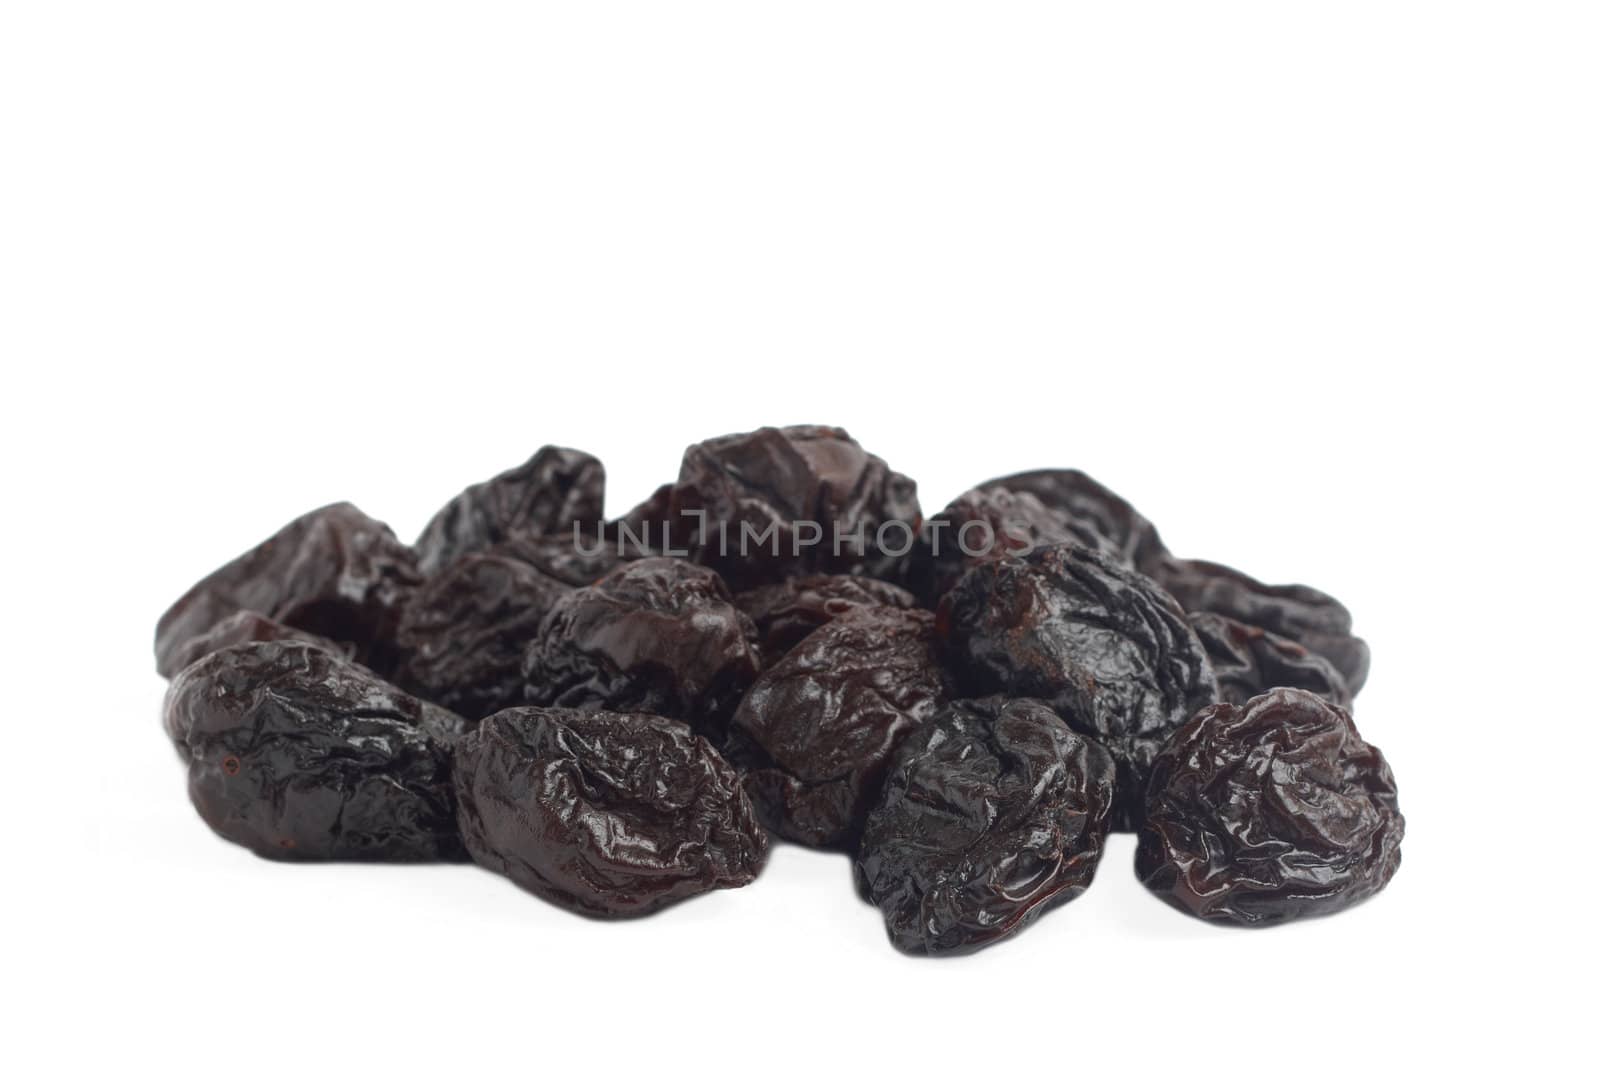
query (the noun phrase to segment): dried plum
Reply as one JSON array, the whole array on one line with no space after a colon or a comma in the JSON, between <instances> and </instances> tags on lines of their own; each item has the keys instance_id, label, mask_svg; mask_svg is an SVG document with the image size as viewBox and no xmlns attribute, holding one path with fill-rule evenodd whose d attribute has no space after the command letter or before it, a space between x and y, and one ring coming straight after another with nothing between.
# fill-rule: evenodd
<instances>
[{"instance_id":1,"label":"dried plum","mask_svg":"<svg viewBox=\"0 0 1600 1067\"><path fill-rule=\"evenodd\" d=\"M539 449L528 461L489 480L470 486L449 501L429 522L415 544L422 573L433 575L467 552L487 552L514 535L541 536L572 533L575 524L591 533L603 519L605 477L603 466L597 458L578 450L548 446Z\"/></svg>"},{"instance_id":2,"label":"dried plum","mask_svg":"<svg viewBox=\"0 0 1600 1067\"><path fill-rule=\"evenodd\" d=\"M875 797L890 756L899 740L947 698L947 682L933 649L932 616L925 611L862 606L816 630L757 679L735 713L728 749L746 770L746 786L768 826L783 837L816 847L849 847L857 839L868 806Z\"/></svg>"},{"instance_id":3,"label":"dried plum","mask_svg":"<svg viewBox=\"0 0 1600 1067\"><path fill-rule=\"evenodd\" d=\"M272 641L295 641L320 646L348 660L354 654L352 648L277 622L257 612L242 610L224 618L208 630L184 643L172 656L171 664L174 675L193 663L219 649L241 644Z\"/></svg>"},{"instance_id":4,"label":"dried plum","mask_svg":"<svg viewBox=\"0 0 1600 1067\"><path fill-rule=\"evenodd\" d=\"M548 901L593 917L641 916L698 893L748 884L761 871L769 844L734 770L708 742L695 736L685 724L656 716L591 710L516 708L502 711L483 721L456 749L454 776L461 834L474 861Z\"/></svg>"},{"instance_id":5,"label":"dried plum","mask_svg":"<svg viewBox=\"0 0 1600 1067\"><path fill-rule=\"evenodd\" d=\"M518 560L493 555L466 554L427 581L411 598L401 616L395 640L401 658L394 679L407 690L474 720L523 702L522 661L547 612L570 588Z\"/></svg>"},{"instance_id":6,"label":"dried plum","mask_svg":"<svg viewBox=\"0 0 1600 1067\"><path fill-rule=\"evenodd\" d=\"M1202 612L1189 614L1187 619L1202 641L1217 678L1221 700L1239 705L1272 688L1291 687L1309 691L1333 703L1347 705L1351 697L1342 675L1330 662L1299 644L1260 628L1215 613Z\"/></svg>"},{"instance_id":7,"label":"dried plum","mask_svg":"<svg viewBox=\"0 0 1600 1067\"><path fill-rule=\"evenodd\" d=\"M1248 925L1266 924L1341 910L1383 889L1398 868L1404 828L1393 776L1380 751L1364 742L1346 710L1302 690L1279 688L1240 704L1218 704L1199 713L1171 737L1152 765L1146 815L1136 854L1136 870L1146 886L1174 907L1212 922Z\"/></svg>"},{"instance_id":8,"label":"dried plum","mask_svg":"<svg viewBox=\"0 0 1600 1067\"><path fill-rule=\"evenodd\" d=\"M1067 727L1051 709L1035 700L994 698L952 703L921 724L896 752L881 798L868 816L854 868L858 891L882 910L892 944L908 953L947 954L974 951L1014 934L1044 912L1076 897L1090 884L1099 861L1113 801L1113 762L1103 748Z\"/></svg>"},{"instance_id":9,"label":"dried plum","mask_svg":"<svg viewBox=\"0 0 1600 1067\"><path fill-rule=\"evenodd\" d=\"M1351 615L1342 603L1325 593L1305 585L1269 585L1224 565L1202 560L1165 559L1147 571L1182 604L1186 612L1214 612L1286 637L1325 658L1341 673L1352 697L1358 693L1366 682L1371 654L1365 642L1351 633Z\"/></svg>"},{"instance_id":10,"label":"dried plum","mask_svg":"<svg viewBox=\"0 0 1600 1067\"><path fill-rule=\"evenodd\" d=\"M891 470L883 460L867 452L841 429L816 426L797 426L712 438L687 449L671 499L671 511L693 559L720 572L735 589L746 589L790 575L821 572L863 574L884 579L900 572L921 518L914 481Z\"/></svg>"},{"instance_id":11,"label":"dried plum","mask_svg":"<svg viewBox=\"0 0 1600 1067\"><path fill-rule=\"evenodd\" d=\"M940 604L939 628L961 691L970 697L997 694L1033 697L1049 703L1074 728L1106 746L1118 764L1118 790L1113 829L1130 830L1138 826L1139 804L1150 759L1175 727L1218 699L1216 680L1199 639L1172 598L1149 579L1096 552L1074 545L1038 547L1024 557L995 560L971 568Z\"/></svg>"},{"instance_id":12,"label":"dried plum","mask_svg":"<svg viewBox=\"0 0 1600 1067\"><path fill-rule=\"evenodd\" d=\"M381 671L388 669L392 658L391 636L404 600L420 581L413 553L396 539L389 527L371 518L349 503L336 503L298 517L267 540L200 581L166 611L157 624L155 647L158 669L164 677L172 677L181 665L184 645L240 610L247 610L338 643L350 643L361 660Z\"/></svg>"},{"instance_id":13,"label":"dried plum","mask_svg":"<svg viewBox=\"0 0 1600 1067\"><path fill-rule=\"evenodd\" d=\"M172 682L163 708L166 728L188 766L190 797L202 818L216 833L267 858L285 860L423 861L464 858L457 831L450 782L450 748L466 728L460 717L404 693L366 669L320 647L294 642L268 642L228 646L194 663Z\"/></svg>"},{"instance_id":14,"label":"dried plum","mask_svg":"<svg viewBox=\"0 0 1600 1067\"><path fill-rule=\"evenodd\" d=\"M1076 524L1088 523L1106 540L1116 546L1122 557L1143 570L1169 555L1155 527L1125 500L1081 471L1070 469L1040 469L994 479L979 485L978 490L1003 489L1031 494L1046 507L1055 510Z\"/></svg>"},{"instance_id":15,"label":"dried plum","mask_svg":"<svg viewBox=\"0 0 1600 1067\"><path fill-rule=\"evenodd\" d=\"M864 577L825 574L792 578L737 594L734 599L736 605L752 619L759 634L764 662L774 662L821 626L857 607L868 606L911 608L916 607L916 599L908 590L891 583Z\"/></svg>"},{"instance_id":16,"label":"dried plum","mask_svg":"<svg viewBox=\"0 0 1600 1067\"><path fill-rule=\"evenodd\" d=\"M659 714L681 719L717 737L761 668L755 626L733 604L725 585L714 572L679 558L656 557L629 563L594 584L569 591L554 604L524 656L525 703L543 707L588 707Z\"/></svg>"}]
</instances>

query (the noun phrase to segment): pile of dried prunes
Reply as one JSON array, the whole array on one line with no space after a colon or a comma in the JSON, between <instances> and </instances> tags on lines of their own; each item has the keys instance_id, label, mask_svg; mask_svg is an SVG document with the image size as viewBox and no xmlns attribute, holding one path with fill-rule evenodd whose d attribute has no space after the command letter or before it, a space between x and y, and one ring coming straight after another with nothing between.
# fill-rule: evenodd
<instances>
[{"instance_id":1,"label":"pile of dried prunes","mask_svg":"<svg viewBox=\"0 0 1600 1067\"><path fill-rule=\"evenodd\" d=\"M925 519L912 482L836 428L800 426L718 437L687 448L677 479L619 518L605 519L603 465L583 451L553 447L449 500L411 546L348 502L313 510L197 583L159 619L157 669L170 680L164 723L188 770L190 799L213 831L272 860L474 861L550 902L591 917L641 916L692 895L754 881L774 836L851 855L858 892L881 910L893 945L912 954L955 954L994 944L1087 889L1109 832L1136 832L1138 877L1169 905L1211 921L1256 926L1336 911L1378 892L1397 870L1404 826L1389 765L1358 733L1348 708L1367 677L1369 653L1339 601L1305 585L1267 585L1222 564L1176 557L1133 506L1078 470L1039 470L986 481Z\"/></svg>"}]
</instances>

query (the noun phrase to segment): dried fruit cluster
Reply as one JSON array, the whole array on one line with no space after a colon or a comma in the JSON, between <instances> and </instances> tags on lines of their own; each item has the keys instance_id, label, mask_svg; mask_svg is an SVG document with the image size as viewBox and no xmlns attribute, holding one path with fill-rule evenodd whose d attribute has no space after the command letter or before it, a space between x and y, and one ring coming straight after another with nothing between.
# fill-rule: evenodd
<instances>
[{"instance_id":1,"label":"dried fruit cluster","mask_svg":"<svg viewBox=\"0 0 1600 1067\"><path fill-rule=\"evenodd\" d=\"M1338 601L1304 585L1267 585L1219 564L1173 557L1148 519L1081 471L1044 469L983 483L924 520L913 483L837 429L805 426L718 437L688 448L678 478L617 520L604 521L604 469L592 455L554 447L448 501L411 547L349 503L313 510L193 586L157 623L157 668L170 679L165 726L187 766L193 805L215 832L270 859L476 862L548 901L590 916L640 916L697 893L750 883L765 863L769 835L851 854L859 893L882 910L892 943L909 953L950 954L992 945L1089 887L1108 832L1137 831L1139 878L1169 904L1211 921L1257 925L1336 910L1380 891L1396 870L1404 826L1388 764L1357 732L1347 707L1366 679L1369 654Z\"/></svg>"}]
</instances>

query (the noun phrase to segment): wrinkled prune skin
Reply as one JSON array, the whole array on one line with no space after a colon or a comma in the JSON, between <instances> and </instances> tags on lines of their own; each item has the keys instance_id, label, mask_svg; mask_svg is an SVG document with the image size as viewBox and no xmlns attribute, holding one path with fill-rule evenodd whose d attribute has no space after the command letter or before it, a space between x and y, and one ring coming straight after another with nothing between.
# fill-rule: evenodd
<instances>
[{"instance_id":1,"label":"wrinkled prune skin","mask_svg":"<svg viewBox=\"0 0 1600 1067\"><path fill-rule=\"evenodd\" d=\"M172 677L181 665L184 645L240 610L253 611L278 622L354 648L358 658L381 672L389 669L393 657L392 634L403 602L421 581L413 552L397 540L389 528L348 503L335 503L300 516L259 545L202 579L166 611L157 624L155 647L158 669L164 677Z\"/></svg>"},{"instance_id":2,"label":"wrinkled prune skin","mask_svg":"<svg viewBox=\"0 0 1600 1067\"><path fill-rule=\"evenodd\" d=\"M773 663L823 625L858 607L888 607L906 609L917 607L916 598L907 590L892 583L864 577L828 574L803 576L756 588L736 595L735 604L751 618L758 631L764 663Z\"/></svg>"},{"instance_id":3,"label":"wrinkled prune skin","mask_svg":"<svg viewBox=\"0 0 1600 1067\"><path fill-rule=\"evenodd\" d=\"M727 750L746 771L745 783L766 825L782 837L818 848L849 848L856 842L869 805L876 796L890 758L901 739L949 698L949 686L933 646L933 617L925 611L880 607L860 607L819 628L760 676L746 694L733 719Z\"/></svg>"},{"instance_id":4,"label":"wrinkled prune skin","mask_svg":"<svg viewBox=\"0 0 1600 1067\"><path fill-rule=\"evenodd\" d=\"M585 531L581 535L567 534L543 536L514 536L496 546L490 554L507 557L532 566L548 577L569 587L589 585L611 573L636 556L626 556L618 551L616 541L602 538L593 531Z\"/></svg>"},{"instance_id":5,"label":"wrinkled prune skin","mask_svg":"<svg viewBox=\"0 0 1600 1067\"><path fill-rule=\"evenodd\" d=\"M1039 915L1080 895L1094 877L1107 831L1114 792L1114 763L1103 748L1067 727L1049 707L1033 700L996 698L951 703L917 728L897 751L880 798L869 815L853 867L858 891L882 910L892 944L912 954L952 954L974 951L1016 933Z\"/></svg>"},{"instance_id":6,"label":"wrinkled prune skin","mask_svg":"<svg viewBox=\"0 0 1600 1067\"><path fill-rule=\"evenodd\" d=\"M516 708L493 714L457 746L454 773L461 834L474 861L551 903L597 918L646 915L691 895L749 884L763 867L769 843L735 771L712 746L682 723L656 716L592 710Z\"/></svg>"},{"instance_id":7,"label":"wrinkled prune skin","mask_svg":"<svg viewBox=\"0 0 1600 1067\"><path fill-rule=\"evenodd\" d=\"M277 622L257 612L242 609L223 619L208 630L184 643L174 654L171 662L174 675L198 660L219 649L241 644L272 641L296 641L319 646L345 659L352 658L355 649Z\"/></svg>"},{"instance_id":8,"label":"wrinkled prune skin","mask_svg":"<svg viewBox=\"0 0 1600 1067\"><path fill-rule=\"evenodd\" d=\"M1398 809L1394 778L1380 751L1364 742L1346 710L1302 690L1279 688L1239 705L1220 704L1204 710L1174 734L1152 765L1145 823L1139 837L1135 868L1145 885L1174 907L1215 923L1262 925L1341 910L1383 889L1398 868L1405 823Z\"/></svg>"},{"instance_id":9,"label":"wrinkled prune skin","mask_svg":"<svg viewBox=\"0 0 1600 1067\"><path fill-rule=\"evenodd\" d=\"M1202 560L1166 559L1146 571L1168 590L1189 613L1214 612L1289 638L1328 660L1341 673L1352 697L1358 694L1367 679L1371 654L1365 641L1351 633L1351 615L1342 603L1325 593L1305 585L1269 585L1224 565Z\"/></svg>"},{"instance_id":10,"label":"wrinkled prune skin","mask_svg":"<svg viewBox=\"0 0 1600 1067\"><path fill-rule=\"evenodd\" d=\"M939 630L962 693L971 696L997 694L1032 697L1050 704L1073 728L1108 747L1118 766L1118 793L1112 829L1135 830L1149 762L1175 727L1218 699L1216 680L1202 644L1175 601L1151 580L1102 554L1076 546L1043 546L1022 557L991 561L970 569L940 604Z\"/></svg>"},{"instance_id":11,"label":"wrinkled prune skin","mask_svg":"<svg viewBox=\"0 0 1600 1067\"><path fill-rule=\"evenodd\" d=\"M1091 522L1073 517L1062 509L1048 507L1031 493L998 487L973 489L950 503L944 510L924 522L922 532L909 558L905 582L926 605L933 608L971 566L990 560L1025 554L1034 547L1051 544L1074 544L1116 555L1121 547L1108 539Z\"/></svg>"},{"instance_id":12,"label":"wrinkled prune skin","mask_svg":"<svg viewBox=\"0 0 1600 1067\"><path fill-rule=\"evenodd\" d=\"M848 573L891 579L903 569L905 552L916 535L921 516L914 481L890 469L883 460L867 452L842 429L817 426L796 426L718 437L692 446L686 451L671 499L671 514L692 559L718 571L738 591L793 575L819 572ZM809 522L820 526L820 541L805 545L817 532L799 524ZM754 531L748 543L741 546L743 523ZM881 529L892 522L905 528ZM754 543L771 532L771 539Z\"/></svg>"},{"instance_id":13,"label":"wrinkled prune skin","mask_svg":"<svg viewBox=\"0 0 1600 1067\"><path fill-rule=\"evenodd\" d=\"M1217 678L1221 701L1240 705L1272 688L1289 687L1309 691L1330 702L1343 706L1349 703L1350 695L1343 676L1330 662L1299 644L1260 628L1215 613L1202 612L1188 614L1188 621L1201 638Z\"/></svg>"},{"instance_id":14,"label":"wrinkled prune skin","mask_svg":"<svg viewBox=\"0 0 1600 1067\"><path fill-rule=\"evenodd\" d=\"M754 624L734 606L726 586L714 572L681 559L660 557L631 562L592 585L569 591L554 604L524 656L525 703L542 707L584 707L656 714L682 719L710 736L719 737L749 685L762 670Z\"/></svg>"},{"instance_id":15,"label":"wrinkled prune skin","mask_svg":"<svg viewBox=\"0 0 1600 1067\"><path fill-rule=\"evenodd\" d=\"M994 479L979 485L979 491L1000 488L1032 494L1046 507L1057 511L1077 524L1089 524L1107 541L1116 546L1122 557L1143 570L1170 555L1155 527L1125 500L1083 472L1072 469L1040 469Z\"/></svg>"},{"instance_id":16,"label":"wrinkled prune skin","mask_svg":"<svg viewBox=\"0 0 1600 1067\"><path fill-rule=\"evenodd\" d=\"M180 673L169 688L164 707L165 727L188 766L190 797L202 819L219 835L271 860L429 861L462 859L450 783L450 748L465 730L465 720L399 690L368 670L320 647L294 642L265 642L230 646L205 657Z\"/></svg>"},{"instance_id":17,"label":"wrinkled prune skin","mask_svg":"<svg viewBox=\"0 0 1600 1067\"><path fill-rule=\"evenodd\" d=\"M526 463L466 489L450 500L429 522L415 544L422 573L432 576L467 552L488 552L509 538L518 535L535 537L571 533L576 522L591 538L603 518L605 477L603 465L592 455L573 449L548 446L541 448Z\"/></svg>"},{"instance_id":18,"label":"wrinkled prune skin","mask_svg":"<svg viewBox=\"0 0 1600 1067\"><path fill-rule=\"evenodd\" d=\"M428 580L411 598L401 616L395 639L400 657L394 680L408 691L447 708L468 719L477 720L503 708L522 704L522 661L528 644L535 638L547 612L570 588L518 560L495 555L467 554Z\"/></svg>"}]
</instances>

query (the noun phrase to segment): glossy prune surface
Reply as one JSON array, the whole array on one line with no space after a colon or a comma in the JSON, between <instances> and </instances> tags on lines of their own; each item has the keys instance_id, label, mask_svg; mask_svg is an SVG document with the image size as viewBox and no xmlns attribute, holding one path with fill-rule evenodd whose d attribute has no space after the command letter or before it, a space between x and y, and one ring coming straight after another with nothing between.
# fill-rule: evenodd
<instances>
[{"instance_id":1,"label":"glossy prune surface","mask_svg":"<svg viewBox=\"0 0 1600 1067\"><path fill-rule=\"evenodd\" d=\"M272 620L353 647L358 658L382 671L392 663L392 635L403 601L420 582L413 552L397 540L389 528L348 503L335 503L298 517L259 545L199 581L158 620L155 643L158 670L166 678L175 674L183 659L183 646L240 610L253 611Z\"/></svg>"},{"instance_id":2,"label":"glossy prune surface","mask_svg":"<svg viewBox=\"0 0 1600 1067\"><path fill-rule=\"evenodd\" d=\"M769 844L734 770L712 746L682 723L657 716L602 711L526 708L506 709L486 719L456 747L454 775L461 834L474 861L551 903L594 917L642 916L690 896L752 882L765 862Z\"/></svg>"},{"instance_id":3,"label":"glossy prune surface","mask_svg":"<svg viewBox=\"0 0 1600 1067\"><path fill-rule=\"evenodd\" d=\"M450 749L466 727L461 718L399 690L366 669L318 646L277 641L228 646L194 663L173 680L163 709L166 729L188 767L190 798L204 821L221 836L272 860L421 861L462 858L450 785Z\"/></svg>"},{"instance_id":4,"label":"glossy prune surface","mask_svg":"<svg viewBox=\"0 0 1600 1067\"><path fill-rule=\"evenodd\" d=\"M241 610L224 618L208 630L180 645L169 661L174 675L214 651L235 645L271 641L294 641L319 646L347 660L353 656L353 648L277 622L255 611Z\"/></svg>"},{"instance_id":5,"label":"glossy prune surface","mask_svg":"<svg viewBox=\"0 0 1600 1067\"><path fill-rule=\"evenodd\" d=\"M996 698L951 703L920 725L897 750L880 799L869 813L854 867L858 891L882 910L892 944L913 954L950 954L974 951L1010 936L1048 910L1074 898L1089 886L1099 862L1113 801L1114 764L1103 748L1069 729L1050 708L1033 700Z\"/></svg>"},{"instance_id":6,"label":"glossy prune surface","mask_svg":"<svg viewBox=\"0 0 1600 1067\"><path fill-rule=\"evenodd\" d=\"M1262 925L1341 910L1383 889L1398 868L1405 821L1399 811L1394 778L1381 752L1362 740L1347 710L1304 691L1280 687L1240 705L1218 703L1197 715L1171 737L1152 765L1145 821L1139 836L1135 867L1145 885L1172 906L1206 920L1227 924Z\"/></svg>"},{"instance_id":7,"label":"glossy prune surface","mask_svg":"<svg viewBox=\"0 0 1600 1067\"><path fill-rule=\"evenodd\" d=\"M569 591L554 603L524 655L525 703L542 707L584 707L658 714L680 719L713 736L719 736L761 666L755 627L733 604L726 586L714 572L681 559L661 557L630 562L592 585Z\"/></svg>"},{"instance_id":8,"label":"glossy prune surface","mask_svg":"<svg viewBox=\"0 0 1600 1067\"><path fill-rule=\"evenodd\" d=\"M1342 674L1327 660L1295 642L1252 625L1211 612L1189 613L1188 620L1202 641L1217 678L1221 701L1241 704L1272 688L1291 687L1309 691L1335 704L1348 705L1350 694Z\"/></svg>"},{"instance_id":9,"label":"glossy prune surface","mask_svg":"<svg viewBox=\"0 0 1600 1067\"><path fill-rule=\"evenodd\" d=\"M1050 704L1073 728L1108 747L1118 766L1114 830L1136 829L1149 761L1174 728L1218 698L1215 676L1200 641L1176 603L1152 581L1102 554L1073 545L1039 547L1024 557L995 560L971 568L940 604L939 629L959 686L968 697L995 694L1032 697Z\"/></svg>"},{"instance_id":10,"label":"glossy prune surface","mask_svg":"<svg viewBox=\"0 0 1600 1067\"><path fill-rule=\"evenodd\" d=\"M570 588L521 561L496 555L467 554L431 577L410 599L400 617L395 640L400 658L394 680L407 690L472 720L523 703L522 661L529 643L535 638L548 611Z\"/></svg>"},{"instance_id":11,"label":"glossy prune surface","mask_svg":"<svg viewBox=\"0 0 1600 1067\"><path fill-rule=\"evenodd\" d=\"M728 744L764 822L782 837L815 847L847 848L853 845L897 743L946 699L949 687L933 647L932 616L925 611L861 606L818 629L756 679L735 714Z\"/></svg>"},{"instance_id":12,"label":"glossy prune surface","mask_svg":"<svg viewBox=\"0 0 1600 1067\"><path fill-rule=\"evenodd\" d=\"M426 526L415 545L422 573L433 575L467 552L488 552L512 536L570 535L577 523L591 538L603 517L605 478L603 465L593 456L575 449L545 446L521 465L466 488L445 504Z\"/></svg>"},{"instance_id":13,"label":"glossy prune surface","mask_svg":"<svg viewBox=\"0 0 1600 1067\"><path fill-rule=\"evenodd\" d=\"M1142 570L1169 555L1154 525L1122 498L1082 471L1073 469L1038 469L991 480L979 486L979 491L999 488L1031 494L1046 507L1055 510L1075 524L1089 524L1104 539L1115 546L1123 558Z\"/></svg>"},{"instance_id":14,"label":"glossy prune surface","mask_svg":"<svg viewBox=\"0 0 1600 1067\"><path fill-rule=\"evenodd\" d=\"M908 590L892 583L858 576L825 574L791 578L734 595L734 603L750 617L758 632L764 660L769 663L775 662L821 626L858 607L888 607L909 609L917 606L916 599Z\"/></svg>"}]
</instances>

